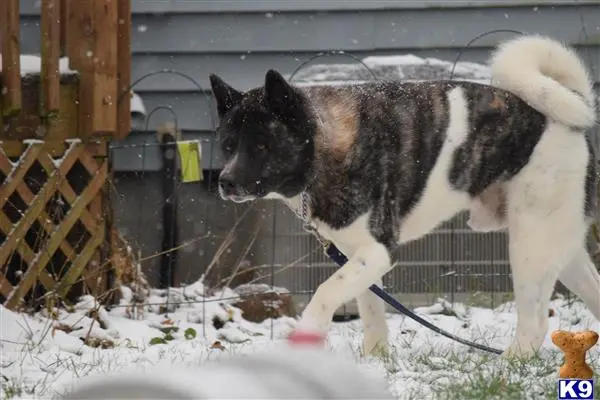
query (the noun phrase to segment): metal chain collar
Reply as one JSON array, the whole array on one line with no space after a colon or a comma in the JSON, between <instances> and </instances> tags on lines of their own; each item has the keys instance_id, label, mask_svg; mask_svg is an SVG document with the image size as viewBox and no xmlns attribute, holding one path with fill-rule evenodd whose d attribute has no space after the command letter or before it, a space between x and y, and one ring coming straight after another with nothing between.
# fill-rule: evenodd
<instances>
[{"instance_id":1,"label":"metal chain collar","mask_svg":"<svg viewBox=\"0 0 600 400\"><path fill-rule=\"evenodd\" d=\"M329 246L330 242L321 236L318 231L311 222L310 198L309 194L304 190L300 195L300 212L295 212L301 219L303 223L303 229L308 232L313 234L325 250Z\"/></svg>"}]
</instances>

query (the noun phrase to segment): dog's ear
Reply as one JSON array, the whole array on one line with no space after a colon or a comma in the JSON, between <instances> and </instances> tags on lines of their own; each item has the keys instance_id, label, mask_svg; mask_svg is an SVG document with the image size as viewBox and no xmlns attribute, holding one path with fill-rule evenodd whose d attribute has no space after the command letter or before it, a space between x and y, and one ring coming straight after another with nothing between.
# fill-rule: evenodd
<instances>
[{"instance_id":1,"label":"dog's ear","mask_svg":"<svg viewBox=\"0 0 600 400\"><path fill-rule=\"evenodd\" d=\"M265 80L265 91L266 99L271 108L282 116L293 117L295 111L301 103L299 95L295 88L291 86L279 72L271 69L266 73Z\"/></svg>"},{"instance_id":2,"label":"dog's ear","mask_svg":"<svg viewBox=\"0 0 600 400\"><path fill-rule=\"evenodd\" d=\"M233 88L223 81L220 77L215 74L210 74L209 78L210 80L212 90L216 100L219 117L221 117L242 101L243 93Z\"/></svg>"},{"instance_id":3,"label":"dog's ear","mask_svg":"<svg viewBox=\"0 0 600 400\"><path fill-rule=\"evenodd\" d=\"M294 90L287 82L283 76L275 70L271 69L266 72L265 78L265 91L267 98L271 102L277 102L288 101L286 100L295 95Z\"/></svg>"}]
</instances>

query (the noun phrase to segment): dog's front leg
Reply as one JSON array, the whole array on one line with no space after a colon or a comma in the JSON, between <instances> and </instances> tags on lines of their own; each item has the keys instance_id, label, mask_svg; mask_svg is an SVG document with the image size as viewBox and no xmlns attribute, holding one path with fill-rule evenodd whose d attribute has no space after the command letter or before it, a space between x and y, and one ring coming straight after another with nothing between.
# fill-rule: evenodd
<instances>
[{"instance_id":1,"label":"dog's front leg","mask_svg":"<svg viewBox=\"0 0 600 400\"><path fill-rule=\"evenodd\" d=\"M312 299L305 309L297 327L297 331L317 332L325 335L329 328L334 312L345 303L363 294L373 283L377 283L392 267L390 254L385 246L379 243L372 243L359 248L344 266L339 269L330 277L320 285Z\"/></svg>"},{"instance_id":2,"label":"dog's front leg","mask_svg":"<svg viewBox=\"0 0 600 400\"><path fill-rule=\"evenodd\" d=\"M363 355L383 355L387 353L388 337L388 328L385 316L385 302L374 293L367 289L356 298L360 317L363 324ZM382 281L380 278L375 284L382 287Z\"/></svg>"}]
</instances>

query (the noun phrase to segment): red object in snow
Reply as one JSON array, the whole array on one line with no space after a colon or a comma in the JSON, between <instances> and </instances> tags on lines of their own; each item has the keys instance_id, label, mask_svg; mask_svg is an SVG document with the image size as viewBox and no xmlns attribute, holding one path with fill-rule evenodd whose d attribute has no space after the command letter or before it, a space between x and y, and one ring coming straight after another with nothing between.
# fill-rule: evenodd
<instances>
[{"instance_id":1,"label":"red object in snow","mask_svg":"<svg viewBox=\"0 0 600 400\"><path fill-rule=\"evenodd\" d=\"M287 338L288 342L295 345L298 344L304 345L305 344L319 346L324 346L326 337L321 334L313 332L301 331L293 331Z\"/></svg>"}]
</instances>

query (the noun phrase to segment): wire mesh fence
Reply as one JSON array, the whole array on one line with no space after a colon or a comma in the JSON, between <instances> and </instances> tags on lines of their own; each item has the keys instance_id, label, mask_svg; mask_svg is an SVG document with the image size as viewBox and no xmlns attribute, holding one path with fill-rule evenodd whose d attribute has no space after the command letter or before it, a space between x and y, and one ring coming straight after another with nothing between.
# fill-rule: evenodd
<instances>
[{"instance_id":1,"label":"wire mesh fence","mask_svg":"<svg viewBox=\"0 0 600 400\"><path fill-rule=\"evenodd\" d=\"M177 173L168 175L173 184L170 193L165 193L165 168L160 159L167 145L158 139L112 144L110 151L112 160L135 159L140 168L127 171L113 170L113 203L117 228L136 251L136 260L151 286L160 288L163 300L153 303L146 298L144 306L164 309L191 304L228 301L233 302L256 295L249 287L259 290L281 288L290 294L300 308L309 301L316 288L337 268L326 256L313 236L302 229L302 224L287 207L274 201L262 201L251 204L235 204L221 200L215 190L219 167L215 139L199 139L200 147L206 150L202 157L203 172L200 181L183 183ZM512 290L506 232L476 233L466 225L467 213L462 213L444 224L427 236L404 246L399 265L384 277L384 288L411 306L425 305L442 296L450 301L471 302L494 307L510 298ZM177 110L167 106L158 106L147 115L145 131L155 111L166 110L173 119L177 132ZM134 84L154 75L171 73L192 81L202 90L193 79L177 71L163 70L138 79ZM200 284L204 295L198 297L185 297L185 287L195 288ZM338 315L347 316L356 314L356 307L351 303L339 310ZM244 291L224 292L224 288L233 289L243 287ZM595 61L590 59L589 68L597 68ZM460 53L451 68L453 76ZM164 254L174 254L166 264ZM178 170L188 168L180 163ZM147 168L148 164L162 166Z\"/></svg>"},{"instance_id":2,"label":"wire mesh fence","mask_svg":"<svg viewBox=\"0 0 600 400\"><path fill-rule=\"evenodd\" d=\"M173 226L163 226L164 219L161 211L163 203L173 199L163 199L161 191L161 172L140 172L133 173L114 173L114 205L117 224L128 241L141 250L142 266L152 284L158 285L161 266L161 258L148 256L170 250L161 247L163 237L177 231L180 238L175 276L175 284L189 284L203 277L208 284L213 286L251 283L266 284L283 287L295 294L309 296L337 267L324 253L321 246L312 235L303 230L302 224L286 206L273 201L263 201L248 205L238 205L220 200L210 182L181 183L177 184L178 217ZM455 298L475 292L498 293L511 292L505 233L476 234L467 227L465 215L461 214L423 239L407 244L402 251L400 264L385 277L384 287L392 293L403 294L413 301L427 301L433 296L442 294ZM121 147L113 147L112 152L123 151Z\"/></svg>"}]
</instances>

